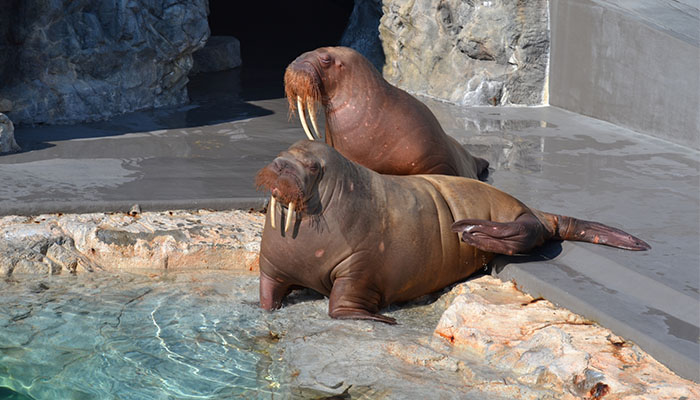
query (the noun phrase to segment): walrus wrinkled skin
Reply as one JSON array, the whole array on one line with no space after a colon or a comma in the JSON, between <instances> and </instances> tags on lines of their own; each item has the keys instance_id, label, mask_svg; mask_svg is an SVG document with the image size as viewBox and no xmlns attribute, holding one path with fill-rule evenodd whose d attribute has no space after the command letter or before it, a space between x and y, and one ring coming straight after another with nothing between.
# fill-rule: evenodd
<instances>
[{"instance_id":1,"label":"walrus wrinkled skin","mask_svg":"<svg viewBox=\"0 0 700 400\"><path fill-rule=\"evenodd\" d=\"M295 287L310 288L330 298L329 315L333 318L369 319L394 324L394 319L377 313L380 309L392 303L406 301L441 289L470 275L484 266L498 253L512 254L525 252L549 239L588 241L633 250L645 250L651 248L646 243L622 231L597 223L542 212L529 208L513 197L477 180L439 175L392 176L379 174L346 159L332 148L322 143L304 140L296 143L257 174L256 183L259 188L270 191L272 196L263 232L260 254L260 306L268 310L279 308L285 296Z\"/></svg>"},{"instance_id":2,"label":"walrus wrinkled skin","mask_svg":"<svg viewBox=\"0 0 700 400\"><path fill-rule=\"evenodd\" d=\"M324 106L326 123L325 140L347 158L380 173L400 175L427 174L439 174L477 178L488 172L488 161L472 156L454 139L445 133L433 113L421 102L406 92L388 83L366 58L351 48L343 47L324 47L301 55L287 67L284 78L286 95L289 101L291 113L297 112L309 139L320 138L316 116L318 103ZM316 137L310 131L304 110L308 111Z\"/></svg>"}]
</instances>

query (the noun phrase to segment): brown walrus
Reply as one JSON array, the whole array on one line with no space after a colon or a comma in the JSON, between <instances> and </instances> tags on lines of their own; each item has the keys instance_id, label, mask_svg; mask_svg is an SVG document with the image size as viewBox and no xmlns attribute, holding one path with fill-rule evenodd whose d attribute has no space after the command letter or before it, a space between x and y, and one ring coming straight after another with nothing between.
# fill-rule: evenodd
<instances>
[{"instance_id":1,"label":"brown walrus","mask_svg":"<svg viewBox=\"0 0 700 400\"><path fill-rule=\"evenodd\" d=\"M325 141L349 159L380 173L401 175L424 174L441 174L477 178L487 171L488 164L486 160L470 155L456 140L445 133L433 113L421 102L406 92L388 83L366 58L351 48L343 47L324 47L301 55L287 67L284 78L285 90L291 113L297 112L309 139L320 138L316 116L318 102L324 106L326 126ZM304 109L308 111L315 136L310 132Z\"/></svg>"},{"instance_id":2,"label":"brown walrus","mask_svg":"<svg viewBox=\"0 0 700 400\"><path fill-rule=\"evenodd\" d=\"M378 174L345 158L335 150L322 143L304 140L296 143L257 174L256 185L272 194L262 238L260 257L260 305L265 309L276 309L292 288L306 287L330 297L329 315L334 318L370 319L395 324L395 319L377 314L380 309L392 303L410 300L438 290L467 277L487 264L498 253L510 254L524 253L550 239L587 241L632 250L650 249L648 244L620 230L597 223L542 212L528 207L509 195L477 180L440 175L391 176Z\"/></svg>"}]
</instances>

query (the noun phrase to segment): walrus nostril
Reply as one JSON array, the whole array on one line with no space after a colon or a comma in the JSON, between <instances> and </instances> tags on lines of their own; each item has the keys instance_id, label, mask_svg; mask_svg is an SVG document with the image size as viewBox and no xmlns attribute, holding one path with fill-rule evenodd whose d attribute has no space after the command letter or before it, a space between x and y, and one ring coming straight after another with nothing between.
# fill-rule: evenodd
<instances>
[{"instance_id":1,"label":"walrus nostril","mask_svg":"<svg viewBox=\"0 0 700 400\"><path fill-rule=\"evenodd\" d=\"M291 164L286 160L281 158L277 158L273 161L274 171L278 174L279 174L286 169L290 169L292 168Z\"/></svg>"}]
</instances>

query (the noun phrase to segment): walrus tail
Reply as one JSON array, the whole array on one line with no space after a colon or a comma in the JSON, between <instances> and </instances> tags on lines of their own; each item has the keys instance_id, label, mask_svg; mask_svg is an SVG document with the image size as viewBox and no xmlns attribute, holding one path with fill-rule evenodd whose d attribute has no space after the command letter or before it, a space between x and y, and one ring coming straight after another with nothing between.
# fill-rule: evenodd
<instances>
[{"instance_id":1,"label":"walrus tail","mask_svg":"<svg viewBox=\"0 0 700 400\"><path fill-rule=\"evenodd\" d=\"M553 233L552 239L579 241L605 245L628 250L639 251L651 249L651 246L644 241L619 229L596 222L577 219L572 217L552 214L540 212L540 216L544 218L551 229Z\"/></svg>"}]
</instances>

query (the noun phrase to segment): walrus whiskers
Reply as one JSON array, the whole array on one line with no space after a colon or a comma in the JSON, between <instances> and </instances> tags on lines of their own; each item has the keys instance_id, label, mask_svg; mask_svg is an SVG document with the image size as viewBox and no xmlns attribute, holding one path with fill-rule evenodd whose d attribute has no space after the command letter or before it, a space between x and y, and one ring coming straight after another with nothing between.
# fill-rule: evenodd
<instances>
[{"instance_id":1,"label":"walrus whiskers","mask_svg":"<svg viewBox=\"0 0 700 400\"><path fill-rule=\"evenodd\" d=\"M297 106L300 120L302 124L304 130L309 140L315 140L314 136L312 134L309 129L306 119L306 116L304 107L302 103L302 100L300 96L297 96Z\"/></svg>"},{"instance_id":2,"label":"walrus whiskers","mask_svg":"<svg viewBox=\"0 0 700 400\"><path fill-rule=\"evenodd\" d=\"M269 212L268 214L270 219L270 223L272 228L275 228L276 208L276 201L273 195L270 198L269 208Z\"/></svg>"},{"instance_id":3,"label":"walrus whiskers","mask_svg":"<svg viewBox=\"0 0 700 400\"><path fill-rule=\"evenodd\" d=\"M316 118L316 104L313 100L309 99L307 99L307 106L309 115L314 132L316 136L320 141L322 137L319 132L319 131Z\"/></svg>"},{"instance_id":4,"label":"walrus whiskers","mask_svg":"<svg viewBox=\"0 0 700 400\"><path fill-rule=\"evenodd\" d=\"M288 203L288 209L285 224L285 233L286 233L291 225L292 220L292 216L294 213L294 206L295 206L293 202Z\"/></svg>"}]
</instances>

